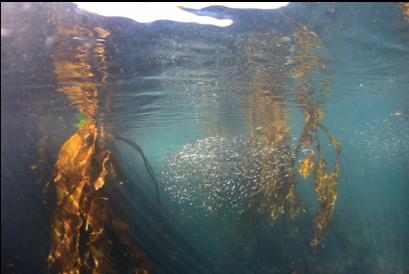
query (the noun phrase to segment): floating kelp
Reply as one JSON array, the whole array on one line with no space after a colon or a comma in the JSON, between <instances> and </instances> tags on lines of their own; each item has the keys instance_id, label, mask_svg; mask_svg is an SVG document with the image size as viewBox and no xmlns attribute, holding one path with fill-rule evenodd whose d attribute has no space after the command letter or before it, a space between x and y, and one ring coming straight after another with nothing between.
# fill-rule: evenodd
<instances>
[{"instance_id":1,"label":"floating kelp","mask_svg":"<svg viewBox=\"0 0 409 274\"><path fill-rule=\"evenodd\" d=\"M137 273L147 273L151 271L145 255L132 244L129 227L125 222L115 215L110 206L110 201L105 192L106 184L120 184L113 166L110 151L101 147L98 141L98 131L94 123L88 123L68 140L62 147L56 165L54 182L57 194L57 207L54 214L54 218L50 253L48 259L50 266L56 267L60 273L114 273L118 267L113 264L110 251L112 243L109 236L110 230L114 231L127 251Z\"/></svg>"},{"instance_id":2,"label":"floating kelp","mask_svg":"<svg viewBox=\"0 0 409 274\"><path fill-rule=\"evenodd\" d=\"M319 162L315 175L315 180L314 191L320 204L319 208L314 221L315 235L311 242L314 253L316 253L317 249L323 242L325 233L328 231L330 223L334 210L335 203L337 198L338 184L340 167L338 159L335 165L334 172L327 174L327 163L324 157L322 156Z\"/></svg>"},{"instance_id":3,"label":"floating kelp","mask_svg":"<svg viewBox=\"0 0 409 274\"><path fill-rule=\"evenodd\" d=\"M274 153L260 153L260 160L261 164L258 168L258 182L262 196L262 202L255 200L248 200L250 208L258 208L259 212L267 213L274 222L280 215L288 215L292 218L296 217L301 209L296 190L296 178L294 169L291 165L293 156L290 146L290 136L291 128L287 123L289 119L286 97L285 83L287 78L286 74L287 70L285 65L291 48L291 38L270 33L246 33L237 37L240 60L244 64L242 70L248 84L242 88L248 89L248 95L246 99L248 116L247 121L251 132L248 142L252 150L267 151L274 151ZM256 130L260 127L264 130Z\"/></svg>"},{"instance_id":4,"label":"floating kelp","mask_svg":"<svg viewBox=\"0 0 409 274\"><path fill-rule=\"evenodd\" d=\"M276 37L270 34L270 38L266 39L267 34L259 35L258 39L251 39L247 41L251 44L244 49L257 49L258 56L263 56L273 61L274 65L254 63L246 69L265 72L263 78L254 78L249 81L250 84L255 82L253 95L249 97L250 102L256 100L256 103L249 103L249 124L252 131L251 138L261 143L266 147L275 148L277 153L270 159L263 158L260 177L264 199L260 207L263 211L267 209L271 211L271 217L274 222L280 215L287 215L294 219L301 210L296 189L297 176L294 169L297 157L301 149L309 151L308 156L300 162L298 170L303 177L307 177L311 174L315 174L316 182L314 189L320 206L314 221L315 235L311 243L315 254L317 247L322 244L325 234L329 227L336 199L339 174L339 160L337 160L334 173L326 175L326 163L321 153L318 129L322 128L328 135L339 157L341 144L338 140L330 135L328 129L318 122L324 117L324 112L318 101L319 95L315 93L312 74L323 72L326 67L325 62L332 59L328 57L323 57L316 52L324 49L317 35L305 26L298 23L291 22L294 29L293 33L288 37ZM295 95L295 101L302 110L305 117L305 124L294 151L290 145L290 127L286 124L288 120L285 100L288 90ZM327 78L321 80L325 97L330 93L331 79ZM241 53L248 58L252 58L253 54L247 50ZM261 131L253 130L256 125L268 129ZM273 176L262 176L266 173L273 173ZM264 47L259 44L269 40ZM259 85L265 81L265 85ZM263 98L258 101L257 97ZM276 43L270 41L281 41Z\"/></svg>"},{"instance_id":5,"label":"floating kelp","mask_svg":"<svg viewBox=\"0 0 409 274\"><path fill-rule=\"evenodd\" d=\"M317 100L318 95L314 92L311 73L324 72L326 66L323 61L332 59L327 57L323 58L314 54L319 49L324 49L317 35L304 26L296 24L296 30L293 35L296 41L293 52L293 62L295 65L290 75L296 86L294 90L296 94L296 100L303 110L305 117L305 124L297 146L295 150L296 157L301 149L307 149L310 151L308 156L302 160L299 169L300 173L305 177L307 177L314 172L315 180L314 191L318 200L320 203L319 208L314 220L315 235L311 242L313 253L316 254L318 247L322 245L325 235L329 228L332 217L337 196L340 166L339 160L339 156L341 149L341 142L334 137L331 136L328 129L319 122L324 116L324 112ZM318 128L322 128L328 136L336 152L337 158L333 173L327 175L327 164L324 158L321 154L321 145L318 133ZM321 80L322 88L326 97L330 92L330 88L331 80L328 78Z\"/></svg>"},{"instance_id":6,"label":"floating kelp","mask_svg":"<svg viewBox=\"0 0 409 274\"><path fill-rule=\"evenodd\" d=\"M110 35L109 31L101 27L82 27L70 25L58 6L51 6L50 13L50 19L56 26L56 34L58 41L54 49L53 56L54 70L59 87L58 91L66 94L72 105L80 111L78 117L79 121L76 126L79 130L67 140L61 148L55 168L53 183L55 187L57 196L53 219L51 238L51 247L48 258L49 267L59 273L152 273L146 254L133 243L130 227L115 211L107 188L120 187L121 181L116 172L110 150L108 146L111 135L107 134L107 129L102 126L97 126L95 119L99 108L101 91L97 83L106 83L108 75L106 68L104 40ZM143 156L146 168L156 184L152 169L139 146L128 140L116 137L130 145ZM110 98L107 93L104 98Z\"/></svg>"},{"instance_id":7,"label":"floating kelp","mask_svg":"<svg viewBox=\"0 0 409 274\"><path fill-rule=\"evenodd\" d=\"M308 156L303 160L301 161L299 169L300 174L302 174L304 178L308 177L315 168L314 157L314 150L311 149Z\"/></svg>"}]
</instances>

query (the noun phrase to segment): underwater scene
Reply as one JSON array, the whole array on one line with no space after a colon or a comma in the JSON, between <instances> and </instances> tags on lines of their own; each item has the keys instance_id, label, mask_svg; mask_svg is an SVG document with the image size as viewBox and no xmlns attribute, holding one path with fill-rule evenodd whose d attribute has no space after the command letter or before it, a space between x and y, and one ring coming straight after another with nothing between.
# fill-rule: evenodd
<instances>
[{"instance_id":1,"label":"underwater scene","mask_svg":"<svg viewBox=\"0 0 409 274\"><path fill-rule=\"evenodd\" d=\"M276 3L277 7L258 8L249 3L240 9L230 3L174 3L175 17L170 17L171 4L157 3L150 12L140 3L115 13L124 3L110 3L106 11L88 9L80 3L9 3L1 2L1 273L81 273L194 274L198 273L347 274L409 274L409 3ZM162 19L149 19L148 15L162 15ZM135 18L137 11L144 20Z\"/></svg>"}]
</instances>

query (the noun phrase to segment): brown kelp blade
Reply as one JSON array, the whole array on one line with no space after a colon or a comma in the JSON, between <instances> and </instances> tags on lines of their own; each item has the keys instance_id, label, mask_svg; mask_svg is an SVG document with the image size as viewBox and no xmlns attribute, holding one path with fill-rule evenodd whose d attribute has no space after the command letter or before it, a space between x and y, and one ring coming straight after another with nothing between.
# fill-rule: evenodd
<instances>
[{"instance_id":1,"label":"brown kelp blade","mask_svg":"<svg viewBox=\"0 0 409 274\"><path fill-rule=\"evenodd\" d=\"M59 273L116 273L126 265L135 273L151 273L147 259L143 252L135 246L131 239L131 233L129 225L116 214L113 210L110 199L105 190L108 184L120 184L112 163L111 152L107 149L100 146L97 127L90 121L68 140L62 146L56 166L56 174L54 181L57 193L57 206L55 210L52 231L51 248L48 259L50 267L55 267ZM112 245L118 240L118 245L124 247L126 256L122 256L120 261L113 260ZM111 237L112 232L118 235L115 239Z\"/></svg>"}]
</instances>

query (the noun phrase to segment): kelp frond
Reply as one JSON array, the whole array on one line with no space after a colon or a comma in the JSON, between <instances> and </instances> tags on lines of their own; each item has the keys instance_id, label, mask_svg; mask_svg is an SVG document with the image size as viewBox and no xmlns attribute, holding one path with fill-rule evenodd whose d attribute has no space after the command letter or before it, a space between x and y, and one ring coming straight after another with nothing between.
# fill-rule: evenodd
<instances>
[{"instance_id":1,"label":"kelp frond","mask_svg":"<svg viewBox=\"0 0 409 274\"><path fill-rule=\"evenodd\" d=\"M311 246L313 250L314 254L316 254L318 247L322 245L324 240L324 237L329 228L331 219L333 214L338 193L338 187L340 167L338 159L336 162L334 170L331 174L327 174L327 164L325 158L321 157L315 176L315 182L314 191L320 204L319 208L314 221L315 235L311 242Z\"/></svg>"},{"instance_id":2,"label":"kelp frond","mask_svg":"<svg viewBox=\"0 0 409 274\"><path fill-rule=\"evenodd\" d=\"M314 157L314 150L312 149L310 149L310 153L309 154L301 163L299 169L300 174L303 175L304 178L308 177L314 169L315 168Z\"/></svg>"},{"instance_id":3,"label":"kelp frond","mask_svg":"<svg viewBox=\"0 0 409 274\"><path fill-rule=\"evenodd\" d=\"M106 83L108 77L104 41L110 35L109 31L98 26L93 28L70 25L68 18L60 18L65 14L59 5L51 5L49 19L56 25L56 33L59 42L55 46L52 56L55 76L59 85L57 90L65 94L72 105L79 111L77 127L78 131L69 138L61 147L55 167L54 185L56 190L57 199L52 226L51 239L51 246L48 258L49 267L59 273L77 274L82 273L128 273L147 274L152 272L149 262L143 251L136 246L132 238L131 227L115 212L108 189L112 186L120 186L120 179L115 171L111 151L104 144L105 128L96 126L95 119L98 112L101 98L100 83ZM78 36L86 37L95 42L90 43L77 39L72 39ZM109 94L105 94L104 98L110 98ZM149 169L152 174L150 165L146 164Z\"/></svg>"},{"instance_id":4,"label":"kelp frond","mask_svg":"<svg viewBox=\"0 0 409 274\"><path fill-rule=\"evenodd\" d=\"M60 273L114 273L117 268L112 261L111 244L108 231L113 228L122 244L130 255L135 273L150 273L150 268L144 253L132 244L129 226L112 212L110 200L106 194L105 189L107 184L119 184L112 162L110 151L101 147L98 143L98 135L96 125L90 122L68 140L62 146L56 166L56 174L54 181L57 192L57 203L52 230L51 250L49 254L48 261L50 265L58 269Z\"/></svg>"},{"instance_id":5,"label":"kelp frond","mask_svg":"<svg viewBox=\"0 0 409 274\"><path fill-rule=\"evenodd\" d=\"M315 254L323 242L331 221L337 196L340 166L339 157L341 150L341 142L330 134L329 129L320 123L325 114L322 104L317 99L315 92L315 82L311 75L322 72L326 69L326 62L331 61L332 57L322 56L316 53L325 51L325 47L321 43L318 35L303 25L289 18L293 31L289 38L277 37L267 34L252 34L240 40L251 44L244 47L243 53L250 61L254 56L268 60L274 60L274 66L264 66L256 62L242 62L258 65L253 69L258 72L252 81L257 88L251 93L248 104L253 109L249 109L249 126L252 130L251 137L256 143L260 143L267 150L276 151L274 155L268 155L261 160L260 180L263 187L264 198L258 211L269 211L272 221L276 221L280 215L287 215L293 218L299 214L300 210L296 188L297 177L295 165L301 151L308 151L308 155L300 161L298 172L305 178L313 174L315 179L314 191L320 206L314 220L315 235L310 243ZM291 86L290 91L294 93L295 101L300 108L305 118L304 126L295 149L291 147L289 140L291 139L287 118L283 113L287 113L286 96L284 87L286 82ZM321 144L319 136L319 129L324 130L336 152L336 164L333 172L327 175L327 164L321 152ZM331 79L323 77L320 88L327 97L331 92ZM255 127L262 125L263 131L255 130ZM277 55L278 52L284 53L284 56ZM273 99L266 94L275 95ZM282 41L276 45L273 41ZM265 82L269 84L259 84Z\"/></svg>"}]
</instances>

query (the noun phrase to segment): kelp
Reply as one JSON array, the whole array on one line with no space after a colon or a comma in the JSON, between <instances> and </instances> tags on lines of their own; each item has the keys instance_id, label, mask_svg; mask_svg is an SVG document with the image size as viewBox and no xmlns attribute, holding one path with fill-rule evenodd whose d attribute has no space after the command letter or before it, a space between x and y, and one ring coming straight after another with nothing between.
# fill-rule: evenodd
<instances>
[{"instance_id":1,"label":"kelp","mask_svg":"<svg viewBox=\"0 0 409 274\"><path fill-rule=\"evenodd\" d=\"M121 181L115 170L111 151L108 146L109 128L97 124L95 118L102 102L100 84L106 84L108 79L104 41L110 35L109 31L101 27L78 26L70 24L69 18L64 17L64 13L59 5L51 5L49 18L55 25L58 42L55 46L52 57L56 79L59 85L58 91L65 94L73 107L79 111L77 127L78 131L67 140L61 148L55 165L53 183L57 195L51 230L51 246L48 258L49 268L60 273L152 273L152 269L144 252L136 246L133 240L130 225L114 210L108 189L122 186ZM158 186L153 174L153 170L139 146L128 140L115 136L119 139L129 144L141 154L148 172L154 181L159 201ZM104 98L109 100L110 94L104 94Z\"/></svg>"},{"instance_id":2,"label":"kelp","mask_svg":"<svg viewBox=\"0 0 409 274\"><path fill-rule=\"evenodd\" d=\"M309 176L315 168L314 156L315 154L313 149L310 149L310 152L308 156L303 160L302 161L299 167L299 171L303 176L305 178Z\"/></svg>"},{"instance_id":3,"label":"kelp","mask_svg":"<svg viewBox=\"0 0 409 274\"><path fill-rule=\"evenodd\" d=\"M55 210L52 231L51 248L48 259L50 266L56 267L60 273L116 273L117 267L112 262L110 250L112 243L109 236L109 230L114 231L129 255L136 273L151 273L150 266L144 253L132 244L130 229L128 224L115 215L110 205L110 200L105 192L106 184L120 184L113 166L110 151L100 146L98 142L98 130L94 123L89 122L68 140L64 144L61 148L56 166L54 181L57 194L57 206Z\"/></svg>"},{"instance_id":4,"label":"kelp","mask_svg":"<svg viewBox=\"0 0 409 274\"><path fill-rule=\"evenodd\" d=\"M323 244L326 233L329 229L335 206L337 195L340 167L339 157L341 149L341 142L330 134L329 129L319 122L325 117L324 110L314 87L313 74L325 72L327 61L331 61L332 57L322 56L321 52L325 51L325 47L321 43L319 37L305 26L289 19L293 31L289 37L273 34L248 34L247 39L240 39L241 43L246 42L241 53L246 59L243 63L248 65L248 69L256 71L249 80L250 85L254 82L252 95L248 96L248 123L251 130L250 144L261 144L262 148L276 152L267 154L262 160L263 164L259 176L263 186L263 200L258 209L262 212L269 212L272 221L275 222L279 216L288 216L293 219L303 210L296 189L297 178L296 165L301 151L308 151L308 155L299 161L298 172L304 179L314 174L314 192L319 203L319 207L313 222L315 232L311 241L311 245L314 255ZM305 119L304 126L294 149L290 146L291 128L287 123L288 119L288 109L286 99L288 90L294 95L294 99L304 115ZM327 170L327 162L322 154L319 133L320 129L328 136L330 143L334 148L337 156L334 169L330 174ZM324 96L329 96L331 92L331 78L324 78L319 82ZM268 60L260 64L253 60L254 56Z\"/></svg>"},{"instance_id":5,"label":"kelp","mask_svg":"<svg viewBox=\"0 0 409 274\"><path fill-rule=\"evenodd\" d=\"M326 65L322 62L325 60L331 60L331 58L313 57L304 58L307 56L313 56L317 50L324 49L317 35L304 26L298 24L294 33L295 40L297 41L294 49L295 67L290 75L296 84L296 100L303 110L305 117L305 124L295 151L296 157L301 149L308 149L309 153L307 157L301 161L299 172L303 177L307 177L313 173L315 178L314 192L319 202L319 208L314 219L314 225L315 235L311 241L311 245L314 255L323 243L325 234L329 229L334 209L337 196L340 167L339 158L341 148L341 144L339 140L331 136L328 129L320 123L325 114L322 108L318 103L314 92L311 74L325 71ZM327 174L327 163L324 157L321 153L321 144L318 132L319 128L323 129L328 136L332 145L335 149L337 157L334 170L331 174ZM330 93L330 88L331 80L328 78L321 80L322 88L326 97ZM295 72L298 77L293 77Z\"/></svg>"},{"instance_id":6,"label":"kelp","mask_svg":"<svg viewBox=\"0 0 409 274\"><path fill-rule=\"evenodd\" d=\"M250 207L256 204L258 211L269 215L272 221L277 220L280 216L285 215L295 218L301 210L296 189L296 174L294 169L291 165L293 154L290 147L290 134L291 128L287 122L289 117L285 99L285 92L284 88L286 77L283 73L277 73L285 66L286 60L283 56L287 55L291 47L290 38L268 33L247 33L239 36L237 42L242 60L244 74L249 75L246 81L250 84L244 87L250 89L250 94L247 98L248 116L248 123L251 131L248 143L250 151L266 151L261 156L261 165L258 177L260 182L262 195L262 202L250 201Z\"/></svg>"},{"instance_id":7,"label":"kelp","mask_svg":"<svg viewBox=\"0 0 409 274\"><path fill-rule=\"evenodd\" d=\"M315 175L315 180L314 191L320 204L319 208L314 221L315 235L311 242L314 253L316 253L317 249L323 242L325 233L328 231L330 223L334 210L335 204L337 197L338 184L340 167L338 159L336 162L334 170L331 174L327 174L327 163L324 157L322 156L319 162Z\"/></svg>"},{"instance_id":8,"label":"kelp","mask_svg":"<svg viewBox=\"0 0 409 274\"><path fill-rule=\"evenodd\" d=\"M331 144L334 148L336 152L336 159L334 169L329 175L327 172L327 163L324 156L320 156L315 173L315 178L314 191L319 202L319 208L314 221L315 235L311 242L311 246L315 255L320 246L322 246L326 232L329 230L330 224L333 214L338 193L338 186L340 170L340 163L339 158L341 151L341 142L336 138L331 135L328 128L319 123L318 124L319 128L322 128L327 135Z\"/></svg>"}]
</instances>

